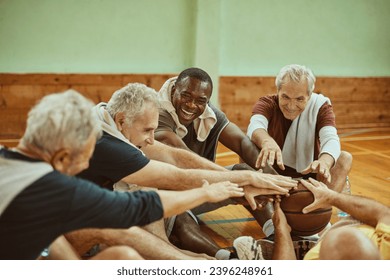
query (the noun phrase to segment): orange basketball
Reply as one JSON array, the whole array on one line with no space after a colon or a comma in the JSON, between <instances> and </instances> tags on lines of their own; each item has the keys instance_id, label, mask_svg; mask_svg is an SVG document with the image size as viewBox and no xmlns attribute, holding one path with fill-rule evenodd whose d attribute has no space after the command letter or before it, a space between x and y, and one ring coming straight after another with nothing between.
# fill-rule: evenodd
<instances>
[{"instance_id":1,"label":"orange basketball","mask_svg":"<svg viewBox=\"0 0 390 280\"><path fill-rule=\"evenodd\" d=\"M314 198L311 192L300 183L297 190L290 191L290 197L282 197L280 206L286 217L287 221L291 228L291 233L294 235L303 236L307 236L315 234L319 232L326 227L329 222L331 218L332 212L332 208L318 209L309 213L305 214L302 213L302 209L313 202Z\"/></svg>"}]
</instances>

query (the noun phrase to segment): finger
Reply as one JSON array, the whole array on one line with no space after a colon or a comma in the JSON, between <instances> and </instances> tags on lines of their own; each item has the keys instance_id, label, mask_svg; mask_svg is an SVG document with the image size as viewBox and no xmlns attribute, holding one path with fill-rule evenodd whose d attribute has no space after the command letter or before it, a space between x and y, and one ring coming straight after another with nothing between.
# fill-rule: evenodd
<instances>
[{"instance_id":1,"label":"finger","mask_svg":"<svg viewBox=\"0 0 390 280\"><path fill-rule=\"evenodd\" d=\"M313 172L319 172L319 162L318 161L314 161L311 165L311 168Z\"/></svg>"},{"instance_id":2,"label":"finger","mask_svg":"<svg viewBox=\"0 0 390 280\"><path fill-rule=\"evenodd\" d=\"M329 171L329 175L327 179L328 183L331 183L331 173Z\"/></svg>"},{"instance_id":3,"label":"finger","mask_svg":"<svg viewBox=\"0 0 390 280\"><path fill-rule=\"evenodd\" d=\"M321 186L321 183L318 181L310 177L309 180L311 184L317 187Z\"/></svg>"},{"instance_id":4,"label":"finger","mask_svg":"<svg viewBox=\"0 0 390 280\"><path fill-rule=\"evenodd\" d=\"M272 166L274 164L275 160L275 153L276 152L272 151L269 153L268 160L268 164Z\"/></svg>"},{"instance_id":5,"label":"finger","mask_svg":"<svg viewBox=\"0 0 390 280\"><path fill-rule=\"evenodd\" d=\"M260 168L261 167L262 153L260 153L257 158L255 165L256 168Z\"/></svg>"},{"instance_id":6,"label":"finger","mask_svg":"<svg viewBox=\"0 0 390 280\"><path fill-rule=\"evenodd\" d=\"M280 209L280 200L275 200L274 203L274 210L276 211Z\"/></svg>"},{"instance_id":7,"label":"finger","mask_svg":"<svg viewBox=\"0 0 390 280\"><path fill-rule=\"evenodd\" d=\"M280 169L285 170L285 167L283 161L282 154L279 150L276 154L277 164L278 165Z\"/></svg>"},{"instance_id":8,"label":"finger","mask_svg":"<svg viewBox=\"0 0 390 280\"><path fill-rule=\"evenodd\" d=\"M305 174L303 175L310 173L312 171L311 164L303 170L302 169L301 174Z\"/></svg>"},{"instance_id":9,"label":"finger","mask_svg":"<svg viewBox=\"0 0 390 280\"><path fill-rule=\"evenodd\" d=\"M302 209L302 213L306 214L310 212L315 210L316 208L314 207L314 203L311 203L311 204L307 206Z\"/></svg>"},{"instance_id":10,"label":"finger","mask_svg":"<svg viewBox=\"0 0 390 280\"><path fill-rule=\"evenodd\" d=\"M206 179L202 179L202 187L210 185L209 184L209 183Z\"/></svg>"},{"instance_id":11,"label":"finger","mask_svg":"<svg viewBox=\"0 0 390 280\"><path fill-rule=\"evenodd\" d=\"M303 186L310 190L315 187L315 186L305 180L301 179L300 182ZM309 179L311 179L310 177Z\"/></svg>"},{"instance_id":12,"label":"finger","mask_svg":"<svg viewBox=\"0 0 390 280\"><path fill-rule=\"evenodd\" d=\"M232 187L231 189L233 190L231 191L240 192L244 193L244 189L241 187Z\"/></svg>"},{"instance_id":13,"label":"finger","mask_svg":"<svg viewBox=\"0 0 390 280\"><path fill-rule=\"evenodd\" d=\"M233 190L232 192L232 196L237 197L242 197L246 194L242 191L239 191Z\"/></svg>"},{"instance_id":14,"label":"finger","mask_svg":"<svg viewBox=\"0 0 390 280\"><path fill-rule=\"evenodd\" d=\"M266 164L268 157L268 152L264 152L262 156L261 167L263 167L263 169L266 165Z\"/></svg>"},{"instance_id":15,"label":"finger","mask_svg":"<svg viewBox=\"0 0 390 280\"><path fill-rule=\"evenodd\" d=\"M251 197L245 197L248 202L250 207L251 207L252 210L256 210L257 206L256 202L254 198L255 197L249 196Z\"/></svg>"}]
</instances>

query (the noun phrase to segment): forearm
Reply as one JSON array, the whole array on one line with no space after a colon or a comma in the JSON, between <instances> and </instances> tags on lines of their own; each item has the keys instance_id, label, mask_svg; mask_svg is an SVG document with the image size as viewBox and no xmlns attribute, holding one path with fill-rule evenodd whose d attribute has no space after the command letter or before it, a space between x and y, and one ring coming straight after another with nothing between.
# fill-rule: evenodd
<instances>
[{"instance_id":1,"label":"forearm","mask_svg":"<svg viewBox=\"0 0 390 280\"><path fill-rule=\"evenodd\" d=\"M246 163L253 168L256 169L256 161L260 151L260 149L256 146L257 145L248 138L246 137L242 140L241 145L241 151L239 154L245 163Z\"/></svg>"},{"instance_id":2,"label":"forearm","mask_svg":"<svg viewBox=\"0 0 390 280\"><path fill-rule=\"evenodd\" d=\"M189 169L205 169L209 170L226 171L226 169L205 158L202 157L191 151L177 149L173 152L174 154L174 158L175 162L173 164L178 167L180 168Z\"/></svg>"},{"instance_id":3,"label":"forearm","mask_svg":"<svg viewBox=\"0 0 390 280\"><path fill-rule=\"evenodd\" d=\"M251 138L251 141L256 144L256 146L260 148L261 149L266 142L273 142L277 143L275 141L268 133L265 129L259 128L254 131Z\"/></svg>"},{"instance_id":4,"label":"forearm","mask_svg":"<svg viewBox=\"0 0 390 280\"><path fill-rule=\"evenodd\" d=\"M360 196L343 194L344 193L337 193L330 190L327 199L328 203L348 213L353 217L358 220L364 223L374 227L381 221L390 224L390 208L372 199Z\"/></svg>"},{"instance_id":5,"label":"forearm","mask_svg":"<svg viewBox=\"0 0 390 280\"><path fill-rule=\"evenodd\" d=\"M182 149L169 146L161 143L156 140L154 145L149 145L145 148L143 150L148 157L155 160L171 164L177 167L182 168L188 169L192 168L201 169L208 169L213 170L226 171L226 169L205 158L202 157L193 152L188 149Z\"/></svg>"},{"instance_id":6,"label":"forearm","mask_svg":"<svg viewBox=\"0 0 390 280\"><path fill-rule=\"evenodd\" d=\"M165 218L182 213L187 210L195 207L208 201L209 197L208 197L206 192L201 188L195 188L197 189L188 190L180 192L181 193L170 191L163 191L161 190L157 191L160 197L163 206L164 212L164 218Z\"/></svg>"},{"instance_id":7,"label":"forearm","mask_svg":"<svg viewBox=\"0 0 390 280\"><path fill-rule=\"evenodd\" d=\"M332 168L335 162L334 158L329 154L328 153L324 153L320 155L319 160L324 162L329 168L329 169Z\"/></svg>"},{"instance_id":8,"label":"forearm","mask_svg":"<svg viewBox=\"0 0 390 280\"><path fill-rule=\"evenodd\" d=\"M296 257L293 243L291 238L290 233L288 230L282 229L275 227L275 238L273 255L273 259L276 260L296 260Z\"/></svg>"}]
</instances>

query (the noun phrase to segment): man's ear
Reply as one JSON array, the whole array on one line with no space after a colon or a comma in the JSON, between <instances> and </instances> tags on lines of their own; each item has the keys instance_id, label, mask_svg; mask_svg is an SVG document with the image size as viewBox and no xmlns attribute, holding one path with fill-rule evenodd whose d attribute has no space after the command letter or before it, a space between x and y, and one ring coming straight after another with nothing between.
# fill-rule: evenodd
<instances>
[{"instance_id":1,"label":"man's ear","mask_svg":"<svg viewBox=\"0 0 390 280\"><path fill-rule=\"evenodd\" d=\"M121 113L117 113L114 117L114 120L119 131L122 131L122 127L125 121L125 114L123 112L119 112Z\"/></svg>"},{"instance_id":2,"label":"man's ear","mask_svg":"<svg viewBox=\"0 0 390 280\"><path fill-rule=\"evenodd\" d=\"M66 173L66 171L69 167L71 162L71 154L68 148L63 148L57 151L56 151L52 157L50 162L54 169L62 173Z\"/></svg>"}]
</instances>

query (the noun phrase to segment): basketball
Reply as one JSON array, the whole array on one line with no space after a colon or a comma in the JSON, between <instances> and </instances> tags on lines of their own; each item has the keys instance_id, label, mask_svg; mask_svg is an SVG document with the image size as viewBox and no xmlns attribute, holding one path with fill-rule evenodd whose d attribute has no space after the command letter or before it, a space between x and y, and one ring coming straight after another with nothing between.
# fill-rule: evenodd
<instances>
[{"instance_id":1,"label":"basketball","mask_svg":"<svg viewBox=\"0 0 390 280\"><path fill-rule=\"evenodd\" d=\"M280 205L286 217L287 221L291 228L291 234L299 236L307 236L315 234L319 232L326 227L329 222L331 218L332 212L332 208L318 209L309 213L305 214L302 213L302 209L314 201L314 197L310 191L301 184L299 184L298 189L290 191L290 196L286 197L282 197Z\"/></svg>"}]
</instances>

